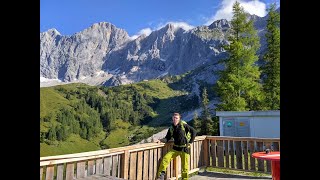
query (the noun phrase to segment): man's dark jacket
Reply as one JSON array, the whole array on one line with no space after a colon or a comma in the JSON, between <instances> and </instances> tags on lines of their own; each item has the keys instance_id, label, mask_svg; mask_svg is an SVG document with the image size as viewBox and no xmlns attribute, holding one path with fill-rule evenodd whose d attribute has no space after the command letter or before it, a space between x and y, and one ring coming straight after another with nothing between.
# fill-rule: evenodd
<instances>
[{"instance_id":1,"label":"man's dark jacket","mask_svg":"<svg viewBox=\"0 0 320 180\"><path fill-rule=\"evenodd\" d=\"M173 134L171 137L170 128L169 128L165 138L166 142L168 142L172 137L174 140L174 145L187 145L193 143L194 140L196 136L196 130L192 127L187 124L188 123L183 124L184 126L185 131L186 135L189 131L191 134L191 138L189 142L188 143L184 133L184 132L181 127L181 124L180 124L182 120L180 120L180 122L175 127L172 123L173 129ZM190 153L190 149L186 147L181 147L173 146L173 149L177 151L182 151L188 153Z\"/></svg>"}]
</instances>

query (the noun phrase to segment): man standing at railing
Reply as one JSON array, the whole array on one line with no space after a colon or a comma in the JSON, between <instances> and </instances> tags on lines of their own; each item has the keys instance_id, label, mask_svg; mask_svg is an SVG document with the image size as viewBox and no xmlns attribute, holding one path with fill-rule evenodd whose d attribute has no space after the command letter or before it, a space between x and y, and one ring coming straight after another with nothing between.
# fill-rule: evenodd
<instances>
[{"instance_id":1,"label":"man standing at railing","mask_svg":"<svg viewBox=\"0 0 320 180\"><path fill-rule=\"evenodd\" d=\"M181 120L181 115L178 113L174 113L172 117L172 125L168 130L168 131L164 139L161 139L156 141L154 141L158 143L163 142L167 142L172 138L174 139L174 143L173 147L163 158L160 164L157 175L157 179L162 180L164 180L165 174L166 169L169 164L171 160L178 156L182 157L181 158L181 175L183 180L187 180L188 178L188 174L190 151L190 145L194 140L196 136L196 130L192 127L188 125L185 121Z\"/></svg>"}]
</instances>

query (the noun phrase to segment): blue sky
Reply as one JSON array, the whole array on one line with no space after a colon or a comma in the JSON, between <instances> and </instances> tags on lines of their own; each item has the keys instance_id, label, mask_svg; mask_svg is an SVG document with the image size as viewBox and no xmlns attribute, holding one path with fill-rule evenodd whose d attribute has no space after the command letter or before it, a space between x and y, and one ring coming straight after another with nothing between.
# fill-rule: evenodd
<instances>
[{"instance_id":1,"label":"blue sky","mask_svg":"<svg viewBox=\"0 0 320 180\"><path fill-rule=\"evenodd\" d=\"M169 22L175 23L188 28L201 25L208 25L215 20L224 18L229 19L232 17L231 9L232 5L235 0L40 0L40 33L54 27L63 35L70 35L83 30L98 22L109 22L120 28L125 29L130 36L138 35L144 33L149 34L150 31L158 29ZM279 5L280 0L238 0L247 12L261 16L265 16L266 12L265 8L271 3L275 2Z\"/></svg>"}]
</instances>

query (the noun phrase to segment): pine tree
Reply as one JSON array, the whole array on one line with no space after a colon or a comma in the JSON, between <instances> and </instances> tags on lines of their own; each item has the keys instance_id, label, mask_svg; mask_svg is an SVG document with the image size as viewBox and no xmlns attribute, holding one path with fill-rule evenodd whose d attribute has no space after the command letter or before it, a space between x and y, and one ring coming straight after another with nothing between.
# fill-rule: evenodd
<instances>
[{"instance_id":1,"label":"pine tree","mask_svg":"<svg viewBox=\"0 0 320 180\"><path fill-rule=\"evenodd\" d=\"M221 104L218 105L218 110L232 111L253 110L261 109L261 103L263 99L263 96L260 82L259 84L260 72L258 67L255 63L258 59L256 52L260 46L259 42L259 38L255 29L254 29L252 20L248 20L246 14L238 1L233 6L233 17L231 21L231 27L232 34L228 39L230 43L224 47L230 56L223 61L225 64L225 69L220 72L220 78L217 82L216 90L221 100Z\"/></svg>"},{"instance_id":2,"label":"pine tree","mask_svg":"<svg viewBox=\"0 0 320 180\"><path fill-rule=\"evenodd\" d=\"M61 141L64 135L64 131L63 133L61 126L58 126L56 133L57 140L60 141Z\"/></svg>"},{"instance_id":3,"label":"pine tree","mask_svg":"<svg viewBox=\"0 0 320 180\"><path fill-rule=\"evenodd\" d=\"M202 135L200 134L201 132L201 121L199 119L197 112L195 111L193 119L193 126L196 131L197 131L197 135Z\"/></svg>"},{"instance_id":4,"label":"pine tree","mask_svg":"<svg viewBox=\"0 0 320 180\"><path fill-rule=\"evenodd\" d=\"M263 66L261 67L262 71L263 89L265 93L266 97L265 101L266 105L269 109L274 110L280 109L280 14L275 11L275 4L272 4L270 8L268 9L269 15L267 22L267 31L266 35L267 41L267 51L263 58L264 62Z\"/></svg>"},{"instance_id":5,"label":"pine tree","mask_svg":"<svg viewBox=\"0 0 320 180\"><path fill-rule=\"evenodd\" d=\"M48 135L47 139L52 140L56 140L57 139L56 134L56 130L55 126L53 126L49 129L48 134Z\"/></svg>"},{"instance_id":6,"label":"pine tree","mask_svg":"<svg viewBox=\"0 0 320 180\"><path fill-rule=\"evenodd\" d=\"M204 135L212 135L213 131L213 122L210 114L208 105L209 103L207 92L206 88L204 88L202 95L202 108L203 110L201 116L201 134Z\"/></svg>"}]
</instances>

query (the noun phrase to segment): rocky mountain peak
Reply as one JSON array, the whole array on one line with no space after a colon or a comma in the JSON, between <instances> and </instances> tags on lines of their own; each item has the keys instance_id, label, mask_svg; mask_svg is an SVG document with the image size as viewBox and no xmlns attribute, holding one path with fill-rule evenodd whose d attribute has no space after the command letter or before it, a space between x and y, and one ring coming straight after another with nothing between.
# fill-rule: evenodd
<instances>
[{"instance_id":1,"label":"rocky mountain peak","mask_svg":"<svg viewBox=\"0 0 320 180\"><path fill-rule=\"evenodd\" d=\"M62 35L59 33L61 32L59 32L54 28L52 28L44 32L40 33L40 37L47 36L45 37L50 37L54 38L54 37Z\"/></svg>"},{"instance_id":2,"label":"rocky mountain peak","mask_svg":"<svg viewBox=\"0 0 320 180\"><path fill-rule=\"evenodd\" d=\"M223 29L227 28L230 28L231 26L229 22L225 19L220 19L222 20L217 20L212 23L212 24L208 26L210 28L208 29L219 28Z\"/></svg>"},{"instance_id":3,"label":"rocky mountain peak","mask_svg":"<svg viewBox=\"0 0 320 180\"><path fill-rule=\"evenodd\" d=\"M86 30L88 30L95 31L100 29L101 30L110 30L121 29L119 28L118 28L114 25L108 22L98 22L100 23L95 23Z\"/></svg>"},{"instance_id":4,"label":"rocky mountain peak","mask_svg":"<svg viewBox=\"0 0 320 180\"><path fill-rule=\"evenodd\" d=\"M119 28L112 24L108 22L100 22L98 23L94 23L93 25L86 29L75 34L76 35L87 35L92 37L93 36L100 36L105 39L106 35L109 36L112 34L114 35L119 34L121 34L122 38L124 38L128 39L129 37L128 33L123 29Z\"/></svg>"}]
</instances>

